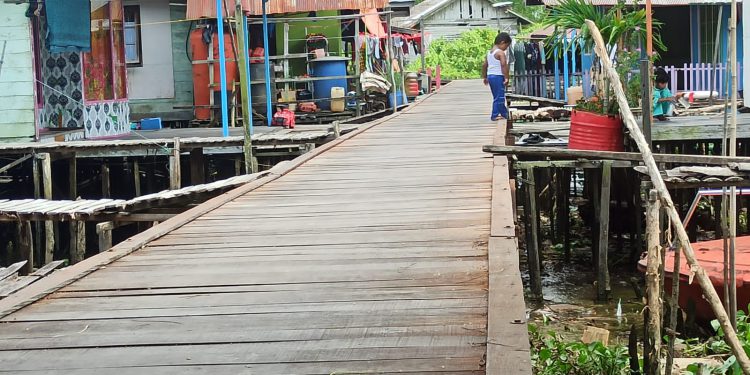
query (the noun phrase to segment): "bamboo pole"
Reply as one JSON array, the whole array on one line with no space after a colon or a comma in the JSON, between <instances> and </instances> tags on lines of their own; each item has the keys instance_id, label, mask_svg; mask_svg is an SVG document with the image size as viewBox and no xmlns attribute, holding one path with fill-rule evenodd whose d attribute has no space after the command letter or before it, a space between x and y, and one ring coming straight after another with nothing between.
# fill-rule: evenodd
<instances>
[{"instance_id":1,"label":"bamboo pole","mask_svg":"<svg viewBox=\"0 0 750 375\"><path fill-rule=\"evenodd\" d=\"M730 36L730 58L731 80L731 118L729 132L729 150L730 156L736 156L737 152L737 88L738 83L737 74L737 46L736 42L737 36L737 0L732 0L729 26ZM729 244L729 300L728 304L729 308L729 317L733 326L736 327L737 305L736 287L735 250L735 246L737 230L736 222L737 214L737 202L736 187L732 186L730 189L730 197Z\"/></svg>"},{"instance_id":2,"label":"bamboo pole","mask_svg":"<svg viewBox=\"0 0 750 375\"><path fill-rule=\"evenodd\" d=\"M662 307L661 294L661 282L660 272L661 258L660 254L661 250L660 235L660 212L659 195L656 190L649 191L649 202L646 215L647 259L646 281L647 285L648 315L648 330L649 336L644 339L649 341L650 354L649 352L648 375L662 374L660 357L661 345L661 311Z\"/></svg>"},{"instance_id":3,"label":"bamboo pole","mask_svg":"<svg viewBox=\"0 0 750 375\"><path fill-rule=\"evenodd\" d=\"M591 20L585 20L596 45L595 52L599 55L604 72L612 83L624 122L640 151L655 189L659 192L661 201L674 228L679 244L682 248L687 261L691 268L691 280L696 277L724 332L726 340L736 357L738 363L746 374L750 374L750 361L741 344L725 310L722 305L721 301L705 271L697 261L688 236L655 161L652 152L643 135L633 115L628 103L618 74L609 58L604 41L598 28Z\"/></svg>"},{"instance_id":4,"label":"bamboo pole","mask_svg":"<svg viewBox=\"0 0 750 375\"><path fill-rule=\"evenodd\" d=\"M244 137L243 150L245 170L247 174L256 173L252 162L253 158L252 149L252 116L250 83L248 61L247 61L249 52L246 37L248 37L247 30L246 18L242 9L241 0L236 0L235 7L235 24L239 54L238 60L240 77L240 87L242 100L241 104L243 120L243 133Z\"/></svg>"}]
</instances>

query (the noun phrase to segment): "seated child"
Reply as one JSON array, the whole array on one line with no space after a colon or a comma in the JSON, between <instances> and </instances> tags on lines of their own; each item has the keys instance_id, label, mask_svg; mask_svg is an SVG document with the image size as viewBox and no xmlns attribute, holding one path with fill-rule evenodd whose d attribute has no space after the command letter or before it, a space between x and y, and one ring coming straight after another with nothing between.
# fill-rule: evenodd
<instances>
[{"instance_id":1,"label":"seated child","mask_svg":"<svg viewBox=\"0 0 750 375\"><path fill-rule=\"evenodd\" d=\"M655 82L655 86L653 94L653 117L661 121L666 121L668 116L672 116L673 104L678 99L684 95L682 93L678 93L673 96L667 85L669 80L669 76L664 69L660 68L656 70Z\"/></svg>"}]
</instances>

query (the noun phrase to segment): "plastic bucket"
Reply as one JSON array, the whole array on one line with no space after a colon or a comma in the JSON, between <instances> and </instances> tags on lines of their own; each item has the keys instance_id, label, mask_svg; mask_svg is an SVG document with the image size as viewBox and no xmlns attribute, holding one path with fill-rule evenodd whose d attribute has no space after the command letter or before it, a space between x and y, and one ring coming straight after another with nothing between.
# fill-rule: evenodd
<instances>
[{"instance_id":1,"label":"plastic bucket","mask_svg":"<svg viewBox=\"0 0 750 375\"><path fill-rule=\"evenodd\" d=\"M571 149L603 151L623 151L624 147L623 143L624 139L622 130L623 123L620 117L610 116L581 111L573 110L571 114L571 124L568 148Z\"/></svg>"}]
</instances>

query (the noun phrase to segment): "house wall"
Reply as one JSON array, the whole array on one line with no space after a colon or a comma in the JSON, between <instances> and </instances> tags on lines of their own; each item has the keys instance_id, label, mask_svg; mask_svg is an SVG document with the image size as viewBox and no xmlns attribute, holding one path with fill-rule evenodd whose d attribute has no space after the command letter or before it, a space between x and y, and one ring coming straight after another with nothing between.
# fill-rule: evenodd
<instances>
[{"instance_id":1,"label":"house wall","mask_svg":"<svg viewBox=\"0 0 750 375\"><path fill-rule=\"evenodd\" d=\"M479 28L496 28L500 31L505 31L512 35L518 34L518 19L514 16L506 12L504 8L494 8L491 3L485 0L458 0L449 4L442 9L434 13L425 19L425 31L429 35L431 40L442 38L453 39L457 38L461 33L470 29Z\"/></svg>"},{"instance_id":2,"label":"house wall","mask_svg":"<svg viewBox=\"0 0 750 375\"><path fill-rule=\"evenodd\" d=\"M34 79L32 45L32 39L29 19L24 16L28 4L17 5L0 2L0 55L4 53L3 61L0 67L0 127L0 140L31 138L35 136L35 120Z\"/></svg>"},{"instance_id":3,"label":"house wall","mask_svg":"<svg viewBox=\"0 0 750 375\"><path fill-rule=\"evenodd\" d=\"M143 51L143 67L128 68L128 83L130 102L131 118L135 120L150 117L161 117L164 121L193 120L192 110L173 108L192 106L193 96L192 63L187 59L185 42L190 26L190 22L175 22L167 23L163 21L180 21L185 19L186 7L178 1L160 0L138 0L125 2L126 5L141 4Z\"/></svg>"},{"instance_id":4,"label":"house wall","mask_svg":"<svg viewBox=\"0 0 750 375\"><path fill-rule=\"evenodd\" d=\"M744 27L741 35L743 43L743 47L748 45L748 48L743 48L743 61L750 61L750 26L748 27ZM741 79L743 83L743 87L750 87L750 69L745 68L743 72ZM742 19L745 20L750 19L750 6L742 6ZM743 92L744 104L746 107L750 107L750 95Z\"/></svg>"},{"instance_id":5,"label":"house wall","mask_svg":"<svg viewBox=\"0 0 750 375\"><path fill-rule=\"evenodd\" d=\"M171 48L164 48L172 45L171 23L164 22L170 19L170 11L169 0L132 0L124 2L124 5L139 5L140 9L142 53L142 66L128 68L128 91L130 99L151 99L174 98L173 71L173 57Z\"/></svg>"}]
</instances>

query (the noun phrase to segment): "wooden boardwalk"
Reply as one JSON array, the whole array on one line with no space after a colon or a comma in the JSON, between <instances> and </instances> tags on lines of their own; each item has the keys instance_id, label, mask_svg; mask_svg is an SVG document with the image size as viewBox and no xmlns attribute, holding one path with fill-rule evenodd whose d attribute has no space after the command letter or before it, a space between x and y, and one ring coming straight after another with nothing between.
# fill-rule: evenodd
<instances>
[{"instance_id":1,"label":"wooden boardwalk","mask_svg":"<svg viewBox=\"0 0 750 375\"><path fill-rule=\"evenodd\" d=\"M221 196L155 227L99 255L61 271L0 302L0 374L330 374L417 373L530 375L525 316L506 165L482 152L482 146L493 142L497 127L487 117L488 90L476 81L453 83L403 113L366 126L293 162L274 168L270 176Z\"/></svg>"}]
</instances>

